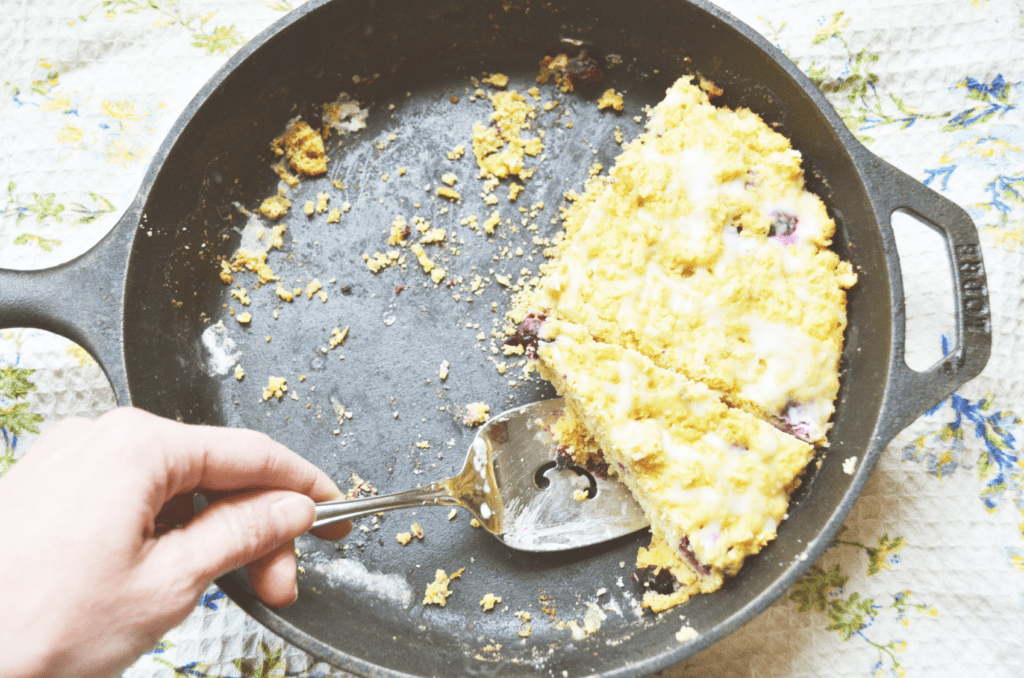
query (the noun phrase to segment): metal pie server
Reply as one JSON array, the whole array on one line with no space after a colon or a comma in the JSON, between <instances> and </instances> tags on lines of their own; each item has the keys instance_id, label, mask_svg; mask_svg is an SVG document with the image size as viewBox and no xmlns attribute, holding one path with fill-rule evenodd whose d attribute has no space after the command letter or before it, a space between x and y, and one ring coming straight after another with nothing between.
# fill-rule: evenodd
<instances>
[{"instance_id":1,"label":"metal pie server","mask_svg":"<svg viewBox=\"0 0 1024 678\"><path fill-rule=\"evenodd\" d=\"M338 521L394 510L427 506L463 507L469 510L485 529L511 548L526 551L559 551L600 543L643 529L650 523L627 488L617 481L578 466L556 454L557 446L549 431L565 407L562 399L554 399L534 403L504 412L490 419L478 432L471 446L462 470L456 477L413 490L392 494L317 503L313 529Z\"/></svg>"}]
</instances>

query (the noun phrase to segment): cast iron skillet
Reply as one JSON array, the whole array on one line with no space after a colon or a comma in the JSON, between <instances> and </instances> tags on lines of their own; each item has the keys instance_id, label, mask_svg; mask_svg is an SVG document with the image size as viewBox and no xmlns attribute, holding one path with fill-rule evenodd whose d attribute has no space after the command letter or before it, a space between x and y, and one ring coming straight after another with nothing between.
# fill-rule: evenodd
<instances>
[{"instance_id":1,"label":"cast iron skillet","mask_svg":"<svg viewBox=\"0 0 1024 678\"><path fill-rule=\"evenodd\" d=\"M491 330L491 301L504 310L508 292L494 283L471 303L452 299L462 286L434 288L417 266L371 275L360 255L386 249L383 233L395 215L424 214L465 241L460 256L448 256L449 277L536 268L541 257L492 260L496 248L459 223L467 213L486 217L471 155L455 163L444 158L491 109L486 102L469 103L468 76L504 71L516 87L532 83L541 56L578 51L566 38L622 60L603 83L565 96L546 86L542 95L572 110L573 130L554 124L558 112L540 115L534 127L546 130L546 157L518 203L498 205L520 230L503 227L496 243L533 249L516 207L546 201L536 221L541 237L558 229L550 221L565 189L579 188L595 159L610 167L617 149L610 137L617 124L630 139L640 127L631 120L681 74L699 72L725 89L722 105L750 107L790 139L803 156L809 187L823 197L838 225L834 248L856 266L860 282L851 290L842 382L827 454L808 472L776 540L719 590L662 616L636 615L630 606L640 595L628 578L642 534L572 553L536 556L512 551L440 509L390 515L347 539L348 551L306 539L299 603L276 611L257 602L242 574L218 582L252 616L299 647L354 673L374 676L475 674L640 676L672 665L734 631L780 597L822 553L852 506L882 449L896 433L984 367L990 351L990 312L976 227L961 209L863 149L803 73L758 34L708 2L439 2L314 0L281 20L230 59L188 106L152 162L136 199L109 236L88 253L62 266L35 272L0 271L0 326L35 326L68 336L95 355L112 383L118 402L189 422L263 429L345 482L353 471L386 492L445 477L457 469L472 433L458 423L459 406L482 399L496 411L551 394L537 381L508 385L518 372L499 375L474 335ZM329 177L303 182L286 221L290 238L269 260L290 286L319 275L330 302L300 300L279 309L271 287L252 291L252 277L238 276L253 298L251 327L238 325L224 306L243 310L217 278L217 258L234 252L244 220L231 202L253 209L276 189L268 143L296 113L317 121L319 106L346 90L371 109L368 127L332 150ZM956 299L957 347L926 372L909 371L904 362L904 293L889 215L903 207L930 223L948 242ZM221 318L241 350L246 380L210 375L200 334ZM560 620L582 619L588 600L614 606L598 632L579 642L549 624L545 606ZM306 217L299 207L321 190L354 204L339 226ZM467 568L444 609L419 604L437 569ZM324 572L344 556L340 566L406 582L389 590L334 580ZM428 191L447 170L459 174L463 202L444 213ZM285 376L300 401L259 402L268 375ZM593 101L607 86L626 91L627 112L599 114ZM427 538L402 549L393 537L416 520ZM332 327L352 326L345 346L323 354ZM506 609L483 614L477 602L488 591L502 596ZM520 639L516 610L531 611L533 635ZM679 612L700 635L678 643ZM452 374L443 384L435 374L442 359L452 362ZM860 460L855 475L842 473L842 461L854 455ZM341 404L355 415L340 426L332 406ZM345 192L329 187L328 178L344 181ZM421 436L432 444L427 451L412 445Z\"/></svg>"}]
</instances>

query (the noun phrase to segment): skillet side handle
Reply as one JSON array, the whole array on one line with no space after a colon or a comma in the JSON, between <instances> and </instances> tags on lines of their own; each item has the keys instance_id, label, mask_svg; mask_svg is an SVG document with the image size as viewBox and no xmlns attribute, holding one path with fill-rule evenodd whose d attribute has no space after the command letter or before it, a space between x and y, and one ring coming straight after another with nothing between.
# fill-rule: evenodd
<instances>
[{"instance_id":1,"label":"skillet side handle","mask_svg":"<svg viewBox=\"0 0 1024 678\"><path fill-rule=\"evenodd\" d=\"M981 245L976 226L970 217L962 208L883 160L870 154L873 195L884 237L888 240L887 261L893 290L892 301L894 308L892 360L879 433L886 443L901 431L963 384L978 375L988 362L991 350L991 315ZM955 348L941 360L923 372L910 369L905 362L905 302L900 265L891 224L892 213L905 208L945 237L950 260L954 294L956 341Z\"/></svg>"},{"instance_id":2,"label":"skillet side handle","mask_svg":"<svg viewBox=\"0 0 1024 678\"><path fill-rule=\"evenodd\" d=\"M128 261L138 222L138 210L134 205L122 217L111 232L89 251L70 261L52 268L30 271L0 270L0 328L33 327L61 335L77 343L95 358L110 382L119 406L131 405L124 351L124 295Z\"/></svg>"}]
</instances>

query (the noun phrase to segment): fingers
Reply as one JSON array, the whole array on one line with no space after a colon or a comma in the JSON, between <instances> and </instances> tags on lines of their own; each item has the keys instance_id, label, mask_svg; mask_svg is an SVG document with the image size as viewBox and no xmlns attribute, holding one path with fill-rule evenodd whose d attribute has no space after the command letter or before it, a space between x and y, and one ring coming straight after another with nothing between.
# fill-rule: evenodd
<instances>
[{"instance_id":1,"label":"fingers","mask_svg":"<svg viewBox=\"0 0 1024 678\"><path fill-rule=\"evenodd\" d=\"M266 555L251 563L246 567L250 581L258 597L265 603L273 607L282 607L292 604L296 599L298 594L294 542L290 541L281 545Z\"/></svg>"},{"instance_id":2,"label":"fingers","mask_svg":"<svg viewBox=\"0 0 1024 678\"><path fill-rule=\"evenodd\" d=\"M350 520L345 520L312 530L311 534L321 539L331 541L337 541L347 536L352 531L352 524Z\"/></svg>"},{"instance_id":3,"label":"fingers","mask_svg":"<svg viewBox=\"0 0 1024 678\"><path fill-rule=\"evenodd\" d=\"M214 490L233 490L258 487L290 490L304 494L316 501L324 501L341 497L341 491L323 472L265 434L249 430L187 425L127 407L106 414L99 420L112 428L110 436L124 445L143 440L150 449L138 450L161 462L166 478L164 502L176 495L199 489Z\"/></svg>"},{"instance_id":4,"label":"fingers","mask_svg":"<svg viewBox=\"0 0 1024 678\"><path fill-rule=\"evenodd\" d=\"M166 534L157 541L150 555L158 562L162 560L179 575L191 581L199 592L212 580L232 570L262 558L309 529L314 520L315 514L312 500L298 493L274 490L257 492L227 498L211 504L200 512L184 527ZM274 579L284 566L274 561L269 578ZM279 595L275 584L273 595Z\"/></svg>"}]
</instances>

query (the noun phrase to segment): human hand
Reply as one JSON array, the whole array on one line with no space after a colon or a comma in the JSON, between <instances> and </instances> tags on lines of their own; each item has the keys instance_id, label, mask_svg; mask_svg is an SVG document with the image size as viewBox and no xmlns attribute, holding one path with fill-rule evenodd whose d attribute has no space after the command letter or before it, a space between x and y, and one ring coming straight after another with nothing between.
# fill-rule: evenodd
<instances>
[{"instance_id":1,"label":"human hand","mask_svg":"<svg viewBox=\"0 0 1024 678\"><path fill-rule=\"evenodd\" d=\"M314 520L314 502L338 498L342 493L325 474L264 434L243 430L186 425L124 407L95 420L74 419L61 422L46 432L0 481L0 638L5 651L0 676L114 676L155 645L161 635L185 619L212 580L245 564L256 594L271 607L290 604L298 596L293 539L308 530ZM323 538L342 538L352 527L348 521L316 531ZM191 496L198 491L213 499L209 506L195 514Z\"/></svg>"}]
</instances>

